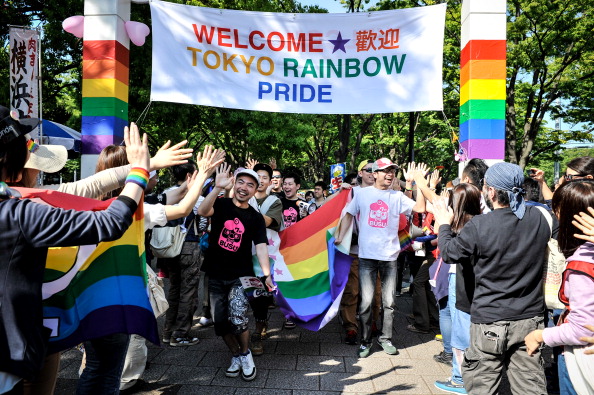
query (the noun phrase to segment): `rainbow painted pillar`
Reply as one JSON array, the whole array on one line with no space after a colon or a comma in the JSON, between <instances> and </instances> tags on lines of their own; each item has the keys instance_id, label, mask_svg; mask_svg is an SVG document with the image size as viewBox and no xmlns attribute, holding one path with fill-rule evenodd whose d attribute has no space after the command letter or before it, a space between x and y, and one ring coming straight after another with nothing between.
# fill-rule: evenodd
<instances>
[{"instance_id":1,"label":"rainbow painted pillar","mask_svg":"<svg viewBox=\"0 0 594 395\"><path fill-rule=\"evenodd\" d=\"M462 6L460 96L460 142L467 159L480 158L492 163L503 160L505 156L505 110L506 88L506 0L464 0Z\"/></svg>"},{"instance_id":2,"label":"rainbow painted pillar","mask_svg":"<svg viewBox=\"0 0 594 395\"><path fill-rule=\"evenodd\" d=\"M129 49L130 41L125 28L125 22L129 20L131 4L130 0L85 0L84 11L83 64L82 99L82 143L81 176L86 177L94 174L98 155L105 146L112 144L119 144L123 139L123 131L128 122Z\"/></svg>"}]
</instances>

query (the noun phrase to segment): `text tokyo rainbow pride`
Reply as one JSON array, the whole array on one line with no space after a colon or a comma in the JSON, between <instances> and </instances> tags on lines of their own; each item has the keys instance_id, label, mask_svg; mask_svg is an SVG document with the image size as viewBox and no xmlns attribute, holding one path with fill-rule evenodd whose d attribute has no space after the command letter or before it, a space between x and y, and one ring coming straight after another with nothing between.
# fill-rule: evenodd
<instances>
[{"instance_id":1,"label":"text tokyo rainbow pride","mask_svg":"<svg viewBox=\"0 0 594 395\"><path fill-rule=\"evenodd\" d=\"M208 45L208 48L187 47L193 68L203 66L211 70L221 69L226 72L250 74L256 72L263 76L269 76L275 73L275 62L268 56L246 56L242 54L225 52L224 48L250 49L257 51L267 49L275 52L314 53L324 53L323 42L324 38L322 33L264 32L255 29L246 36L235 29L204 25L192 24L192 30L199 45ZM307 59L301 62L297 58L288 57L282 58L282 69L283 77L305 78L353 78L363 74L369 77L374 77L382 73L389 75L401 73L405 64L406 54L385 56L369 56L363 60L357 58ZM304 83L300 84L273 83L265 81L259 81L257 94L259 99L272 99L282 101L332 103L332 84L313 85ZM355 36L357 52L385 49L398 49L399 29L380 30L379 34L366 30L358 31ZM345 44L352 39L343 37L339 31L339 36L326 38L334 45L333 53L340 50L346 54Z\"/></svg>"}]
</instances>

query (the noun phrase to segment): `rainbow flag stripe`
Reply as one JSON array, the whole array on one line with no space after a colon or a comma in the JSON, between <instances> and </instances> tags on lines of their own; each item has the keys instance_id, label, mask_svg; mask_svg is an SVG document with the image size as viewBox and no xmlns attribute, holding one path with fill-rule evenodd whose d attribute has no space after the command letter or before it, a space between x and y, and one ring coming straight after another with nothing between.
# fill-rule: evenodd
<instances>
[{"instance_id":1,"label":"rainbow flag stripe","mask_svg":"<svg viewBox=\"0 0 594 395\"><path fill-rule=\"evenodd\" d=\"M154 343L159 345L157 324L149 300L144 245L144 227L143 208L141 204L134 216L134 221L122 237L116 241L99 243L98 245L51 248L48 251L42 291L43 299L44 325L52 330L49 346L50 352L58 352L74 346L83 341L115 333L139 334ZM111 201L104 202L52 191L18 188L24 198L35 199L45 204L66 209L85 210L105 210Z\"/></svg>"},{"instance_id":2,"label":"rainbow flag stripe","mask_svg":"<svg viewBox=\"0 0 594 395\"><path fill-rule=\"evenodd\" d=\"M349 191L344 191L310 216L287 229L279 233L281 242L279 251L273 268L273 279L278 288L276 300L279 307L287 317L306 329L318 331L337 314L343 291L347 281L352 259L348 253L350 238L337 247L334 243L333 234L341 217L341 213L350 197Z\"/></svg>"},{"instance_id":3,"label":"rainbow flag stripe","mask_svg":"<svg viewBox=\"0 0 594 395\"><path fill-rule=\"evenodd\" d=\"M460 143L468 159L475 158L502 160L505 155L505 109L506 87L506 5L504 0L493 0L488 2L482 1L468 1L463 5L462 20L462 40L460 86Z\"/></svg>"}]
</instances>

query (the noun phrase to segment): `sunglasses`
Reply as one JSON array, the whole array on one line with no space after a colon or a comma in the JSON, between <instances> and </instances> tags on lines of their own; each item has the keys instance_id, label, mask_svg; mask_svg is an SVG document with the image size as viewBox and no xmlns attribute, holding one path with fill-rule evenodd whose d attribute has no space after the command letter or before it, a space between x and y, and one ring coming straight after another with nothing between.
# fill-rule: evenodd
<instances>
[{"instance_id":1,"label":"sunglasses","mask_svg":"<svg viewBox=\"0 0 594 395\"><path fill-rule=\"evenodd\" d=\"M570 181L574 179L575 178L581 178L586 177L586 174L565 174L564 177L565 181Z\"/></svg>"},{"instance_id":2,"label":"sunglasses","mask_svg":"<svg viewBox=\"0 0 594 395\"><path fill-rule=\"evenodd\" d=\"M372 168L365 168L360 171L363 171L369 173L373 173L373 172Z\"/></svg>"},{"instance_id":3,"label":"sunglasses","mask_svg":"<svg viewBox=\"0 0 594 395\"><path fill-rule=\"evenodd\" d=\"M271 177L273 178L271 179L279 179L283 177L279 175L275 175Z\"/></svg>"}]
</instances>

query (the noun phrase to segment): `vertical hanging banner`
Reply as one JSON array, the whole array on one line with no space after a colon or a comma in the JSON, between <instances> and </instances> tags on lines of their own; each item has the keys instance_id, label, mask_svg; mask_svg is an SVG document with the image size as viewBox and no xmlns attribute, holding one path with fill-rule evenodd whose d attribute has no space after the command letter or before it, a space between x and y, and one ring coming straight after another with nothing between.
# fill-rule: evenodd
<instances>
[{"instance_id":1,"label":"vertical hanging banner","mask_svg":"<svg viewBox=\"0 0 594 395\"><path fill-rule=\"evenodd\" d=\"M10 105L11 109L19 112L19 118L39 118L38 88L38 72L39 68L38 64L39 32L36 30L17 27L10 27L9 34L10 58Z\"/></svg>"},{"instance_id":2,"label":"vertical hanging banner","mask_svg":"<svg viewBox=\"0 0 594 395\"><path fill-rule=\"evenodd\" d=\"M338 163L330 166L330 193L334 193L340 190L341 185L346 175L345 163Z\"/></svg>"},{"instance_id":3,"label":"vertical hanging banner","mask_svg":"<svg viewBox=\"0 0 594 395\"><path fill-rule=\"evenodd\" d=\"M446 4L380 12L337 14L289 14L213 9L152 0L151 5L153 41L151 100L273 112L334 114L355 113L383 113L443 110L442 85L443 44Z\"/></svg>"}]
</instances>

